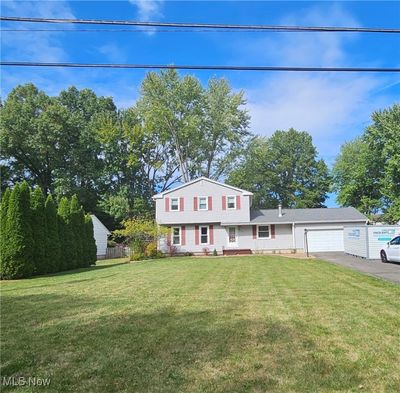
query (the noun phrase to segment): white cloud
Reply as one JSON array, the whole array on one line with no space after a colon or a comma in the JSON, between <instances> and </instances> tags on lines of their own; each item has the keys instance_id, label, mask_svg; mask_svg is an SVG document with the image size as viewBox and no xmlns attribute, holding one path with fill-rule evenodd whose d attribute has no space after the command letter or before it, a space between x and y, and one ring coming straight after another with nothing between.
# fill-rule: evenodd
<instances>
[{"instance_id":1,"label":"white cloud","mask_svg":"<svg viewBox=\"0 0 400 393\"><path fill-rule=\"evenodd\" d=\"M134 5L138 8L138 14L140 21L149 21L158 19L163 16L161 11L164 1L165 0L129 0L130 3Z\"/></svg>"},{"instance_id":2,"label":"white cloud","mask_svg":"<svg viewBox=\"0 0 400 393\"><path fill-rule=\"evenodd\" d=\"M341 143L352 138L358 133L363 132L359 125L367 121L373 111L391 103L389 97L375 95L385 85L394 81L388 76L369 74L311 73L276 73L264 75L257 79L257 85L246 90L248 105L252 120L251 125L253 132L270 135L277 129L287 129L291 127L310 132L320 153L330 162L339 150ZM295 66L353 66L352 53L346 47L357 39L357 35L322 33L290 33L288 34L276 34L267 38L255 40L241 52L241 56L256 58L260 64ZM323 12L315 7L302 15L290 16L281 21L281 24L292 25L337 25L359 26L361 25L337 6L331 6L331 12ZM370 98L374 93L374 99Z\"/></svg>"},{"instance_id":3,"label":"white cloud","mask_svg":"<svg viewBox=\"0 0 400 393\"><path fill-rule=\"evenodd\" d=\"M28 61L56 62L65 60L67 55L59 38L62 33L34 32L3 32L1 39L1 43L3 50L9 60ZM12 16L17 15L22 15L26 17L68 18L75 18L67 2L62 0L58 1L18 1L14 0L2 2L2 13ZM33 28L37 29L50 27L48 25L40 24L33 24L10 22L6 24L8 28L28 29Z\"/></svg>"}]
</instances>

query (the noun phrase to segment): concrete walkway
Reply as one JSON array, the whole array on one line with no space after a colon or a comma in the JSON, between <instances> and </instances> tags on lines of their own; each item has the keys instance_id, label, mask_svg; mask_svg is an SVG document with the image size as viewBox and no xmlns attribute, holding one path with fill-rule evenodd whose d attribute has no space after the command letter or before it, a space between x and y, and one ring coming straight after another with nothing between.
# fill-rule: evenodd
<instances>
[{"instance_id":1,"label":"concrete walkway","mask_svg":"<svg viewBox=\"0 0 400 393\"><path fill-rule=\"evenodd\" d=\"M400 284L400 263L391 262L389 263L383 263L379 260L369 260L349 255L342 252L327 252L323 253L312 253L316 258L321 259L343 266L390 281L397 284Z\"/></svg>"}]
</instances>

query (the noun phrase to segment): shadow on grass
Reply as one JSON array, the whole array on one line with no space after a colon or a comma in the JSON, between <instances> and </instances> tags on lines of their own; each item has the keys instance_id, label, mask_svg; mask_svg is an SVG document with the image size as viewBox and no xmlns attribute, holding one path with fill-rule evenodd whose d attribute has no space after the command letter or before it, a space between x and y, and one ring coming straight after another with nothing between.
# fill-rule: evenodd
<instances>
[{"instance_id":1,"label":"shadow on grass","mask_svg":"<svg viewBox=\"0 0 400 393\"><path fill-rule=\"evenodd\" d=\"M82 391L111 392L118 391L141 392L194 392L305 391L309 392L341 390L348 391L356 388L362 381L363 363L348 360L339 347L324 347L322 352L305 324L290 319L284 322L271 317L263 319L241 317L240 308L224 307L211 310L177 310L171 306L158 309L156 303L148 313L138 312L126 301L115 299L113 304L107 308L96 298L38 294L11 298L2 303L3 321L2 376L33 375L52 376L52 386L46 391Z\"/></svg>"}]
</instances>

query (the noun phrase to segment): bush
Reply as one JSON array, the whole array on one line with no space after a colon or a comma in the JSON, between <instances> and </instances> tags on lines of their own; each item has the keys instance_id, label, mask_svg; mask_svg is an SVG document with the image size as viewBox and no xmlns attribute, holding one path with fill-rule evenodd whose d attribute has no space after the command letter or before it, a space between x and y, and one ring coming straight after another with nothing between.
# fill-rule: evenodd
<instances>
[{"instance_id":1,"label":"bush","mask_svg":"<svg viewBox=\"0 0 400 393\"><path fill-rule=\"evenodd\" d=\"M201 250L203 251L203 255L208 256L210 253L209 248L205 247Z\"/></svg>"},{"instance_id":2,"label":"bush","mask_svg":"<svg viewBox=\"0 0 400 393\"><path fill-rule=\"evenodd\" d=\"M157 256L157 243L155 242L151 242L147 244L145 251L145 255L150 258L156 258Z\"/></svg>"},{"instance_id":3,"label":"bush","mask_svg":"<svg viewBox=\"0 0 400 393\"><path fill-rule=\"evenodd\" d=\"M165 254L161 251L157 251L157 255L156 258L165 258Z\"/></svg>"},{"instance_id":4,"label":"bush","mask_svg":"<svg viewBox=\"0 0 400 393\"><path fill-rule=\"evenodd\" d=\"M146 255L145 254L140 252L136 252L135 254L135 252L131 255L130 260L131 261L138 261L146 259Z\"/></svg>"},{"instance_id":5,"label":"bush","mask_svg":"<svg viewBox=\"0 0 400 393\"><path fill-rule=\"evenodd\" d=\"M213 256L218 256L217 250L214 248L213 252Z\"/></svg>"},{"instance_id":6,"label":"bush","mask_svg":"<svg viewBox=\"0 0 400 393\"><path fill-rule=\"evenodd\" d=\"M193 256L194 255L193 252L186 252L185 251L184 256Z\"/></svg>"}]
</instances>

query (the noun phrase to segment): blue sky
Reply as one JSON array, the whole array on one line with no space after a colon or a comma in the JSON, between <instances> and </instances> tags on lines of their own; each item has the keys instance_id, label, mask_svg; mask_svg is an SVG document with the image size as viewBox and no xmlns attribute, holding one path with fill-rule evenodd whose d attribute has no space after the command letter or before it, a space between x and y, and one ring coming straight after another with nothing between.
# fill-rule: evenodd
<instances>
[{"instance_id":1,"label":"blue sky","mask_svg":"<svg viewBox=\"0 0 400 393\"><path fill-rule=\"evenodd\" d=\"M84 33L73 30L92 27L62 25L72 31L64 32L1 32L2 60L15 61L92 62L250 65L400 67L400 36L393 34L308 33L186 32L164 33L156 30L151 32L121 33L98 32ZM321 156L331 165L342 144L360 134L369 123L371 113L400 101L400 76L395 74L271 73L189 71L206 83L211 76L226 77L235 90L243 90L248 102L247 107L252 118L251 129L257 134L270 135L277 129L293 128L310 132ZM310 2L196 1L192 2L156 0L104 1L62 1L3 1L1 7L2 15L18 16L100 19L127 19L153 21L172 21L210 23L320 25L400 28L400 2L367 1L363 2ZM1 95L3 100L10 90L18 84L32 82L49 94L55 94L71 85L81 88L89 87L101 95L112 96L119 107L129 107L138 97L140 84L147 72L142 70L32 69L3 68L1 75ZM51 25L3 23L2 28L56 28L61 26ZM334 196L327 205L334 206Z\"/></svg>"}]
</instances>

